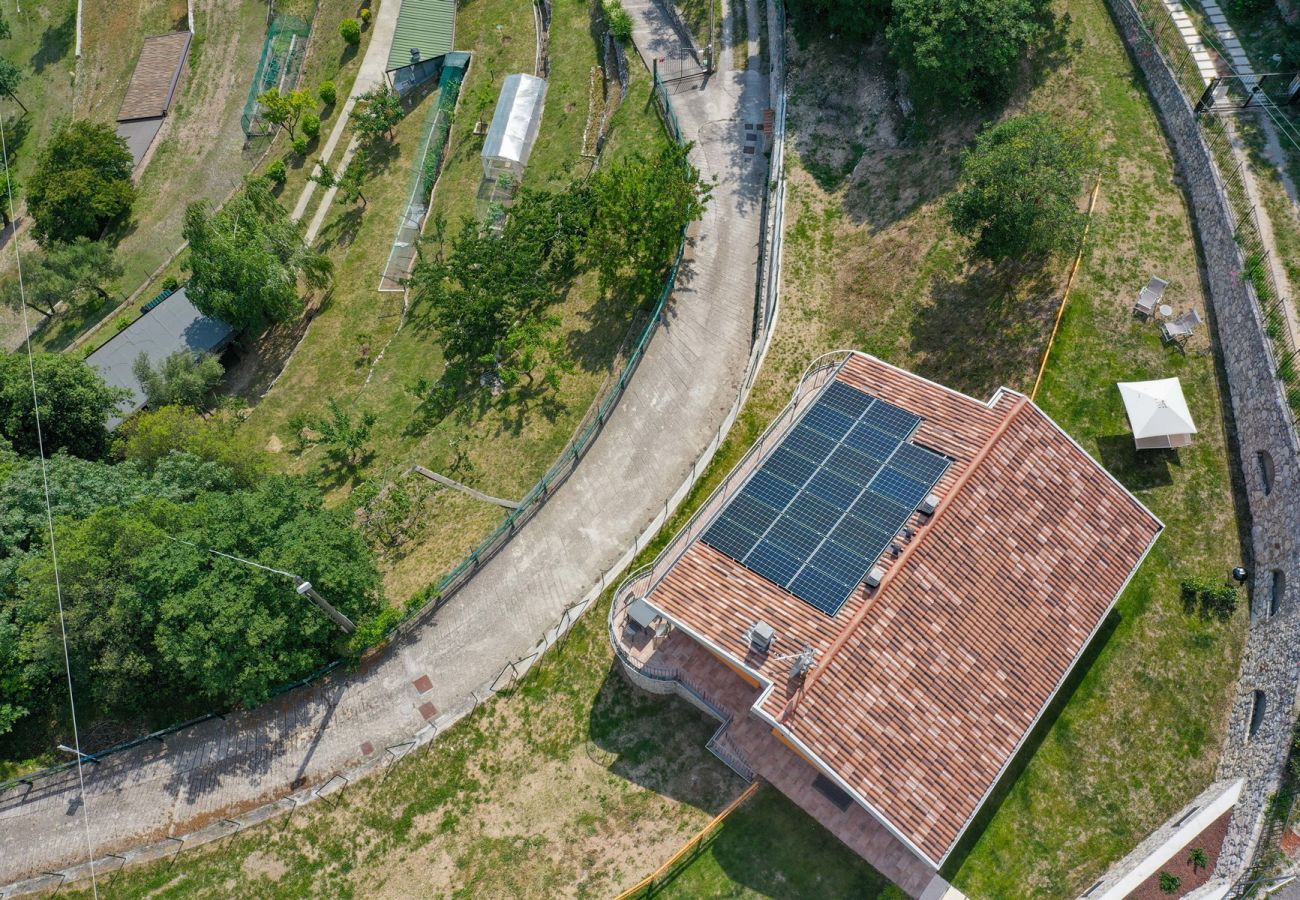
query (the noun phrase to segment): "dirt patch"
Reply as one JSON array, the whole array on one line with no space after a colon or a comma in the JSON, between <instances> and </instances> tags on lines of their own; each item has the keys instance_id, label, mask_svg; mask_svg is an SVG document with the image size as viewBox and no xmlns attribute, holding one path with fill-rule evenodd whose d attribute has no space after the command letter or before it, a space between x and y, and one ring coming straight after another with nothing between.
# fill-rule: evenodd
<instances>
[{"instance_id":1,"label":"dirt patch","mask_svg":"<svg viewBox=\"0 0 1300 900\"><path fill-rule=\"evenodd\" d=\"M288 871L288 867L284 862L273 856L262 852L254 852L244 859L240 869L244 875L251 878L265 878L277 883Z\"/></svg>"},{"instance_id":2,"label":"dirt patch","mask_svg":"<svg viewBox=\"0 0 1300 900\"><path fill-rule=\"evenodd\" d=\"M1209 881L1220 853L1232 815L1231 808L1164 862L1160 869L1139 885L1129 896L1130 900L1162 900L1173 897L1184 897ZM1180 879L1180 886L1173 892L1162 891L1160 884L1161 873L1168 873ZM1206 865L1194 865L1191 858L1194 849L1202 850L1206 858Z\"/></svg>"}]
</instances>

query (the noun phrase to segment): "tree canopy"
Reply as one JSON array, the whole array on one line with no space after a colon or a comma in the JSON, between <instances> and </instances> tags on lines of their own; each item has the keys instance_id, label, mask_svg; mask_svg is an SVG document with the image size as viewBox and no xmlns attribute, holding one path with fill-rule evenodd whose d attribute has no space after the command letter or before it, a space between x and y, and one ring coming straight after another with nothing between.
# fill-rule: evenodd
<instances>
[{"instance_id":1,"label":"tree canopy","mask_svg":"<svg viewBox=\"0 0 1300 900\"><path fill-rule=\"evenodd\" d=\"M1002 100L1014 87L1019 66L1026 57L1050 32L1051 0L892 0L892 17L886 33L893 53L910 78L913 92L923 99L949 106Z\"/></svg>"},{"instance_id":2,"label":"tree canopy","mask_svg":"<svg viewBox=\"0 0 1300 900\"><path fill-rule=\"evenodd\" d=\"M318 669L347 644L334 624L299 594L290 578L210 554L208 547L298 574L359 624L371 622L383 607L377 570L367 544L344 512L323 508L318 493L304 481L275 476L253 490L239 491L217 465L176 453L149 474L137 463L111 465L58 458L51 461L61 484L90 488L56 509L56 533L73 679L84 693L88 717L142 717L164 722L200 709L261 702L274 688ZM30 711L53 720L63 702L63 653L51 558L43 525L19 539L24 524L4 532L12 551L0 567L0 662L0 735ZM29 506L31 475L22 469L10 477L29 485L21 490L2 485L14 502Z\"/></svg>"},{"instance_id":3,"label":"tree canopy","mask_svg":"<svg viewBox=\"0 0 1300 900\"><path fill-rule=\"evenodd\" d=\"M1077 205L1083 174L1093 162L1094 153L1090 138L1080 130L1060 125L1049 116L1041 113L1017 117L988 127L978 137L974 147L963 155L960 189L950 198L948 208L955 230L973 240L976 254L994 260L1013 256L1032 257L1051 252L1078 233L1082 217Z\"/></svg>"},{"instance_id":4,"label":"tree canopy","mask_svg":"<svg viewBox=\"0 0 1300 900\"><path fill-rule=\"evenodd\" d=\"M278 87L273 87L258 95L257 102L262 106L262 115L265 120L284 129L289 136L293 136L300 119L316 108L316 99L309 91L302 89L282 93Z\"/></svg>"},{"instance_id":5,"label":"tree canopy","mask_svg":"<svg viewBox=\"0 0 1300 900\"><path fill-rule=\"evenodd\" d=\"M31 255L25 261L21 290L17 276L7 278L0 286L0 297L6 305L15 308L25 299L26 305L46 315L53 315L59 301L75 305L89 301L104 302L111 298L105 284L121 276L123 270L112 249L106 242L78 238L73 242L52 244L44 255Z\"/></svg>"},{"instance_id":6,"label":"tree canopy","mask_svg":"<svg viewBox=\"0 0 1300 900\"><path fill-rule=\"evenodd\" d=\"M310 288L324 288L333 274L330 259L305 245L301 224L294 222L273 195L266 179L249 179L240 193L214 214L205 201L189 205L182 234L190 245L188 297L202 313L228 322L237 328L258 331L273 323L292 320L301 313L304 305L297 286L300 275Z\"/></svg>"},{"instance_id":7,"label":"tree canopy","mask_svg":"<svg viewBox=\"0 0 1300 900\"><path fill-rule=\"evenodd\" d=\"M237 428L238 418L226 410L207 415L200 415L192 410L178 406L162 406L137 412L117 429L115 447L123 459L140 463L152 472L176 455L191 455L205 461L216 463L233 477L239 485L246 487L256 483L267 473L268 465L266 453L255 445L248 432Z\"/></svg>"},{"instance_id":8,"label":"tree canopy","mask_svg":"<svg viewBox=\"0 0 1300 900\"><path fill-rule=\"evenodd\" d=\"M393 130L406 114L399 94L385 83L360 96L360 107L352 116L353 128L366 142L372 143L382 136L393 137Z\"/></svg>"},{"instance_id":9,"label":"tree canopy","mask_svg":"<svg viewBox=\"0 0 1300 900\"><path fill-rule=\"evenodd\" d=\"M40 422L46 456L62 450L87 459L102 457L110 441L105 424L116 409L116 403L128 396L125 390L108 386L97 372L83 360L73 355L58 353L35 354L33 360L40 410ZM40 451L29 366L25 353L0 355L0 432L20 454L33 455Z\"/></svg>"},{"instance_id":10,"label":"tree canopy","mask_svg":"<svg viewBox=\"0 0 1300 900\"><path fill-rule=\"evenodd\" d=\"M109 125L83 120L74 120L59 127L41 152L27 189L27 208L32 217L34 235L43 244L72 241L79 237L98 239L107 227L126 218L137 195L132 179L133 157L126 144Z\"/></svg>"},{"instance_id":11,"label":"tree canopy","mask_svg":"<svg viewBox=\"0 0 1300 900\"><path fill-rule=\"evenodd\" d=\"M552 335L560 320L551 309L582 270L598 271L604 291L639 303L651 299L660 289L687 224L701 214L710 191L686 160L686 149L672 145L655 155L636 154L558 192L522 189L499 229L467 219L449 239L442 223L436 223L410 281L415 302L425 305L441 339L448 368L440 387L459 387L479 379L494 380L507 387L540 374L551 385L569 365L561 342Z\"/></svg>"},{"instance_id":12,"label":"tree canopy","mask_svg":"<svg viewBox=\"0 0 1300 900\"><path fill-rule=\"evenodd\" d=\"M156 408L171 405L200 409L208 406L225 370L216 356L208 353L195 354L184 349L170 354L156 369L143 351L133 363L133 373L141 385L149 405Z\"/></svg>"},{"instance_id":13,"label":"tree canopy","mask_svg":"<svg viewBox=\"0 0 1300 900\"><path fill-rule=\"evenodd\" d=\"M865 39L882 29L888 21L891 7L890 0L792 0L790 20L797 28L803 28L815 23L817 30L848 39Z\"/></svg>"}]
</instances>

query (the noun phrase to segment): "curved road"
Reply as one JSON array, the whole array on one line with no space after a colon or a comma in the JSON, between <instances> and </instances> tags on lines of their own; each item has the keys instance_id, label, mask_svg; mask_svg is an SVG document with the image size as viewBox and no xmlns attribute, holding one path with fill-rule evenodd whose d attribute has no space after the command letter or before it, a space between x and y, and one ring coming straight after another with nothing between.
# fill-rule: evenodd
<instances>
[{"instance_id":1,"label":"curved road","mask_svg":"<svg viewBox=\"0 0 1300 900\"><path fill-rule=\"evenodd\" d=\"M757 71L730 72L723 52L723 70L708 80L687 80L675 87L673 102L684 133L696 142L692 161L717 184L665 316L634 378L599 439L572 475L510 543L432 617L358 674L333 678L253 711L197 726L167 739L115 755L85 770L86 793L96 857L165 836L180 834L312 785L410 738L440 711L462 706L509 661L520 657L619 560L683 481L736 398L750 350L765 162L761 148L746 154L745 122L759 127L767 101L766 81ZM86 848L74 771L0 797L0 885L86 861ZM637 45L645 58L677 58L677 41L659 8L647 0L629 0Z\"/></svg>"}]
</instances>

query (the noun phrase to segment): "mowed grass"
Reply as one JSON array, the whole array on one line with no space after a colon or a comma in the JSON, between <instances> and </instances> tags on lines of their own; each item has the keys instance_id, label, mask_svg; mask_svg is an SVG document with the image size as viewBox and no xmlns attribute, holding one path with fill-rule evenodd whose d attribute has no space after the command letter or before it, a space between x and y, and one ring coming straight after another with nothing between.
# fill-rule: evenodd
<instances>
[{"instance_id":1,"label":"mowed grass","mask_svg":"<svg viewBox=\"0 0 1300 900\"><path fill-rule=\"evenodd\" d=\"M284 469L317 477L337 503L364 480L395 481L414 463L447 474L496 497L521 498L560 455L603 383L634 321L636 298L604 298L591 275L579 278L559 308L560 332L575 368L561 377L558 390L493 398L484 390L442 420L430 417L415 386L420 379L436 380L444 370L439 338L419 305L403 311L403 294L377 291L409 188L430 105L437 101L431 94L412 108L399 128L395 149L367 190L368 205L332 209L319 241L336 263L335 284L274 388L258 402L246 422L259 442L280 451ZM490 96L493 106L504 74L531 69L534 49L531 19L512 14L515 6L503 0L475 0L459 9L457 45L475 51L452 134L449 157L435 193L435 208L452 223L473 215L482 174L481 137L472 135L477 96ZM591 161L580 157L590 70L598 60L597 45L590 32L589 6L581 0L562 0L554 6L551 46L554 58L542 128L524 180L526 186L558 191L590 169ZM389 597L399 602L441 578L502 520L504 510L443 489L429 498L412 541L383 558ZM323 417L331 397L356 416L372 411L378 418L368 455L354 467L335 464L320 447L297 451L299 423ZM631 92L613 119L606 162L635 150L651 152L667 138L648 99L648 75L634 68ZM266 351L260 376L243 389L246 398L255 400L296 340L295 329L282 329L261 342Z\"/></svg>"}]
</instances>

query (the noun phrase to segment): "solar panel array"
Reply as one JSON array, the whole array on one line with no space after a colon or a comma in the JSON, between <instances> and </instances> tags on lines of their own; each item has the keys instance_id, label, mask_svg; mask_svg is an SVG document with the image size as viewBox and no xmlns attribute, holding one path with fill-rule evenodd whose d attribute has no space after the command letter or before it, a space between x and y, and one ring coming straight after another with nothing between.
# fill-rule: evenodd
<instances>
[{"instance_id":1,"label":"solar panel array","mask_svg":"<svg viewBox=\"0 0 1300 900\"><path fill-rule=\"evenodd\" d=\"M836 614L947 469L950 460L908 441L923 419L839 381L833 381L703 533L701 540L830 616Z\"/></svg>"}]
</instances>

